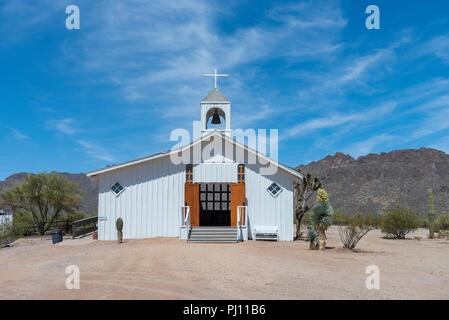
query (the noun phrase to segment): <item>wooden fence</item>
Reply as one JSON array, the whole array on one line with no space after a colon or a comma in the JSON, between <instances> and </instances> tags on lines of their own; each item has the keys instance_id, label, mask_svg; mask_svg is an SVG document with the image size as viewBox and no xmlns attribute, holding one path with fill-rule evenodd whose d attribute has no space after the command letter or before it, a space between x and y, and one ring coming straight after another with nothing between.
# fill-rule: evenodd
<instances>
[{"instance_id":1,"label":"wooden fence","mask_svg":"<svg viewBox=\"0 0 449 320\"><path fill-rule=\"evenodd\" d=\"M86 218L84 219L72 222L72 234L73 238L77 237L78 236L86 234L97 230L97 225L98 217L96 216L94 217Z\"/></svg>"}]
</instances>

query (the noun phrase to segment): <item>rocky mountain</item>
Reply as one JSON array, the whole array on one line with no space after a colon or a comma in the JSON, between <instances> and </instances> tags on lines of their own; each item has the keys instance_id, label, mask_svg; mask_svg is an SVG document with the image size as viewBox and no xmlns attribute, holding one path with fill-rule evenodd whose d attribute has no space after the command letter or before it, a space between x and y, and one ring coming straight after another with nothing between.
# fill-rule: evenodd
<instances>
[{"instance_id":1,"label":"rocky mountain","mask_svg":"<svg viewBox=\"0 0 449 320\"><path fill-rule=\"evenodd\" d=\"M381 212L396 205L398 202L403 206L411 208L422 215L427 215L427 191L430 187L434 193L436 213L449 213L449 155L434 149L422 148L420 149L398 150L387 153L371 154L354 159L349 155L337 153L333 156L330 155L319 161L299 166L303 173L309 172L320 177L335 209L350 214L358 212L367 213ZM78 184L80 189L85 190L83 210L89 213L97 213L98 182L85 176L85 174L72 174L63 172L58 174ZM16 183L25 180L27 173L17 173L0 182L0 191L4 188L10 188Z\"/></svg>"},{"instance_id":2,"label":"rocky mountain","mask_svg":"<svg viewBox=\"0 0 449 320\"><path fill-rule=\"evenodd\" d=\"M87 213L97 213L98 207L98 181L89 178L84 174L74 174L63 172L57 172L57 174L68 179L70 181L78 184L80 189L84 191L84 200L81 209ZM0 193L3 188L10 188L17 183L21 182L25 180L28 173L24 172L20 172L22 173L17 173L10 176L3 181L0 181Z\"/></svg>"},{"instance_id":3,"label":"rocky mountain","mask_svg":"<svg viewBox=\"0 0 449 320\"><path fill-rule=\"evenodd\" d=\"M383 210L393 207L398 203L405 207L411 208L421 215L427 215L427 191L430 187L434 192L435 209L437 213L449 213L449 155L434 149L422 148L418 149L398 150L386 153L372 154L355 159L348 155L337 153L333 156L328 156L319 161L299 166L303 173L309 172L320 177L324 188L328 193L334 209L350 214L358 212L365 213L383 212Z\"/></svg>"}]
</instances>

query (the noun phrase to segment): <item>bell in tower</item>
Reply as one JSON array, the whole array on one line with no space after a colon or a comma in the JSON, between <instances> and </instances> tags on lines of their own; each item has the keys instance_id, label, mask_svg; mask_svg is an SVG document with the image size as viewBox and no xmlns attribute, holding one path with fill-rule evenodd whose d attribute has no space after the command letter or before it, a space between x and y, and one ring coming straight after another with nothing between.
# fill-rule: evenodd
<instances>
[{"instance_id":1,"label":"bell in tower","mask_svg":"<svg viewBox=\"0 0 449 320\"><path fill-rule=\"evenodd\" d=\"M213 124L221 124L220 118L217 112L217 110L216 108L211 122Z\"/></svg>"}]
</instances>

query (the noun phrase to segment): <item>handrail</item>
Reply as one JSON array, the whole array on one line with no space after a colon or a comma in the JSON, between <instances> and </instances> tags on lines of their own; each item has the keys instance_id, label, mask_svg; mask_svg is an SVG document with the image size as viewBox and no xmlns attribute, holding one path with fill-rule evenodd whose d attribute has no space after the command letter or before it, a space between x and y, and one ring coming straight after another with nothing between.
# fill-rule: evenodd
<instances>
[{"instance_id":1,"label":"handrail","mask_svg":"<svg viewBox=\"0 0 449 320\"><path fill-rule=\"evenodd\" d=\"M240 231L242 226L242 219L243 220L243 225L246 227L247 225L247 206L237 206L237 229L238 227L237 234L237 240L239 240ZM244 219L241 218L243 213L244 215Z\"/></svg>"},{"instance_id":2,"label":"handrail","mask_svg":"<svg viewBox=\"0 0 449 320\"><path fill-rule=\"evenodd\" d=\"M74 221L72 223L72 237L74 238L80 235L83 235L97 230L98 215L93 217L85 218L80 220Z\"/></svg>"},{"instance_id":3,"label":"handrail","mask_svg":"<svg viewBox=\"0 0 449 320\"><path fill-rule=\"evenodd\" d=\"M188 206L183 206L181 207L182 213L182 225L189 229L190 226L190 207Z\"/></svg>"}]
</instances>

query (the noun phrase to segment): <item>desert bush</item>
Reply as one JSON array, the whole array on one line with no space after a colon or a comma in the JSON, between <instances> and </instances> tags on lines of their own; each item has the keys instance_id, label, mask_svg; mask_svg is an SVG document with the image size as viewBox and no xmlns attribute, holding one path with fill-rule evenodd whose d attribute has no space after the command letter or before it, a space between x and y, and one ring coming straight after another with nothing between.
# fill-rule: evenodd
<instances>
[{"instance_id":1,"label":"desert bush","mask_svg":"<svg viewBox=\"0 0 449 320\"><path fill-rule=\"evenodd\" d=\"M347 217L348 217L345 213L341 212L335 212L332 217L332 221L333 225L337 225L337 226L346 224L347 222Z\"/></svg>"},{"instance_id":2,"label":"desert bush","mask_svg":"<svg viewBox=\"0 0 449 320\"><path fill-rule=\"evenodd\" d=\"M89 217L89 215L83 211L81 210L76 210L69 213L67 213L66 218L73 222L74 221L76 221L84 219Z\"/></svg>"},{"instance_id":3,"label":"desert bush","mask_svg":"<svg viewBox=\"0 0 449 320\"><path fill-rule=\"evenodd\" d=\"M7 244L13 241L14 240L14 236L12 228L12 223L8 221L4 222L5 223L0 224L0 245Z\"/></svg>"},{"instance_id":4,"label":"desert bush","mask_svg":"<svg viewBox=\"0 0 449 320\"><path fill-rule=\"evenodd\" d=\"M354 249L362 238L370 231L378 227L379 223L379 219L377 215L370 215L362 216L359 212L355 215L351 216L346 216L343 212L338 214L337 222L340 239L344 247L350 249Z\"/></svg>"},{"instance_id":5,"label":"desert bush","mask_svg":"<svg viewBox=\"0 0 449 320\"><path fill-rule=\"evenodd\" d=\"M417 214L410 209L403 208L398 205L397 207L386 212L388 213L384 215L381 222L381 228L382 232L386 234L387 237L398 239L404 239L407 234L417 229L419 225L418 224L418 218Z\"/></svg>"},{"instance_id":6,"label":"desert bush","mask_svg":"<svg viewBox=\"0 0 449 320\"><path fill-rule=\"evenodd\" d=\"M419 217L417 218L417 222L418 228L430 229L429 228L429 219L427 218Z\"/></svg>"},{"instance_id":7,"label":"desert bush","mask_svg":"<svg viewBox=\"0 0 449 320\"><path fill-rule=\"evenodd\" d=\"M435 225L436 231L440 231L449 230L449 214L445 214L447 215L440 215L437 219L435 223Z\"/></svg>"},{"instance_id":8,"label":"desert bush","mask_svg":"<svg viewBox=\"0 0 449 320\"><path fill-rule=\"evenodd\" d=\"M449 230L439 230L438 233L438 238L447 239L449 239Z\"/></svg>"},{"instance_id":9,"label":"desert bush","mask_svg":"<svg viewBox=\"0 0 449 320\"><path fill-rule=\"evenodd\" d=\"M12 224L13 232L15 237L18 238L31 235L33 232L34 221L32 215L29 213L25 211L19 211L15 213L14 212L13 221L13 226Z\"/></svg>"}]
</instances>

